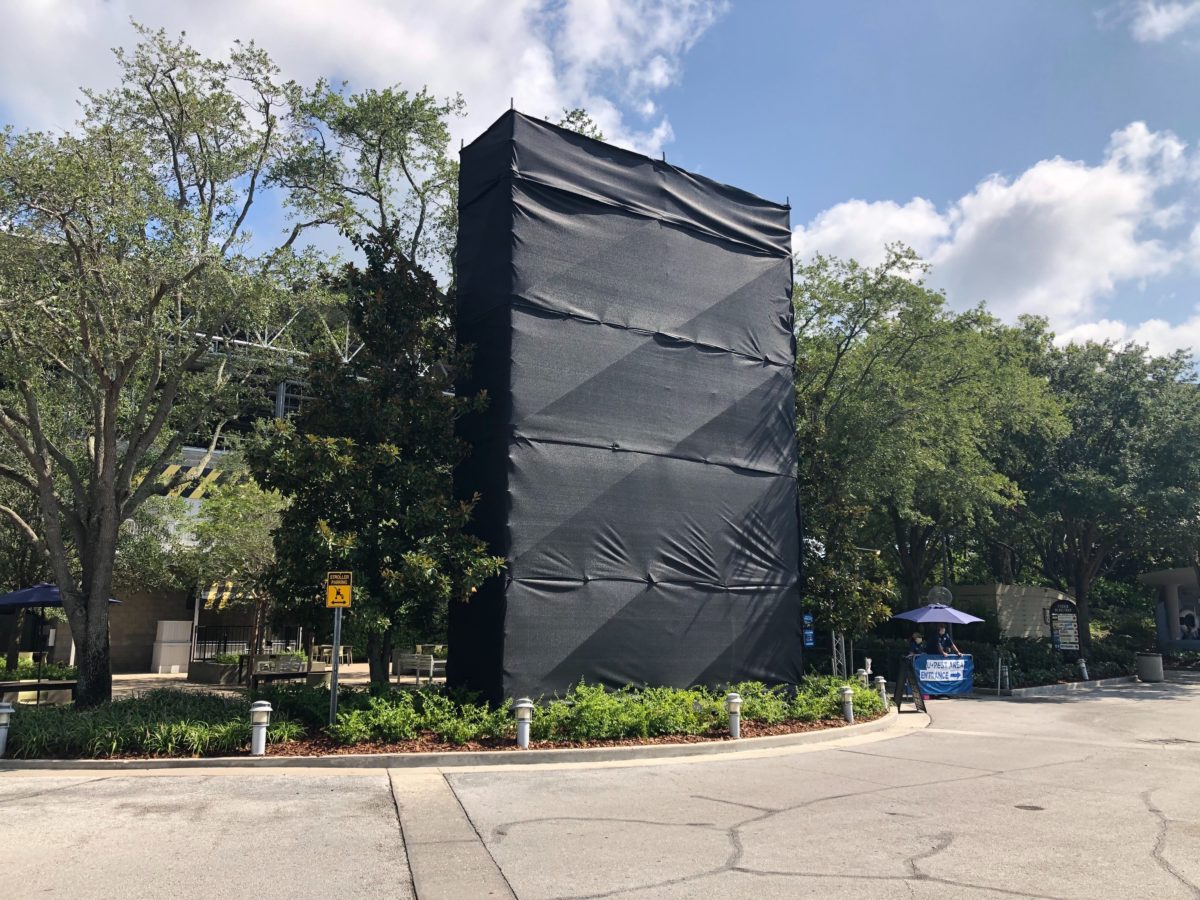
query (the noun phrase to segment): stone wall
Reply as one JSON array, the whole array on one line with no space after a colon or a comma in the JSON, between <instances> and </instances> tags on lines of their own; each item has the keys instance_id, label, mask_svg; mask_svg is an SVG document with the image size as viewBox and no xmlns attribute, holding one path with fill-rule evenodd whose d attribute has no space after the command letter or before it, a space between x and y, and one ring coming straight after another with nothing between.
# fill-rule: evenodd
<instances>
[{"instance_id":1,"label":"stone wall","mask_svg":"<svg viewBox=\"0 0 1200 900\"><path fill-rule=\"evenodd\" d=\"M177 620L193 618L187 591L121 589L115 586L114 591L122 603L110 606L110 633L112 669L114 673L147 672L151 670L153 650L158 621L164 619Z\"/></svg>"},{"instance_id":2,"label":"stone wall","mask_svg":"<svg viewBox=\"0 0 1200 900\"><path fill-rule=\"evenodd\" d=\"M953 585L954 607L996 620L1002 637L1018 637L1049 640L1051 627L1042 615L1057 599L1074 599L1057 589L1031 585L984 584L980 585Z\"/></svg>"}]
</instances>

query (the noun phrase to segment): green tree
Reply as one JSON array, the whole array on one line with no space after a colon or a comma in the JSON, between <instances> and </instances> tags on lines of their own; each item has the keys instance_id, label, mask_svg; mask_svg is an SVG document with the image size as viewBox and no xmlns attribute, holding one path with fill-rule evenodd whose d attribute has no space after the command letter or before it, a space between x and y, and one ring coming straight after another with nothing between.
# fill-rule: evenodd
<instances>
[{"instance_id":1,"label":"green tree","mask_svg":"<svg viewBox=\"0 0 1200 900\"><path fill-rule=\"evenodd\" d=\"M947 309L943 296L922 284L923 264L907 248L893 247L882 264L873 268L822 257L798 271L794 296L797 316L797 410L801 452L800 483L811 535L826 549L827 557L844 570L855 557L854 544L889 548L906 603L914 605L940 558L946 531L966 527L1020 501L1020 489L998 469L992 450L1001 433L1039 433L1060 427L1054 402L1029 367L1029 340L1022 330L1002 325L980 309L957 314ZM819 571L826 564L806 558L806 564Z\"/></svg>"},{"instance_id":2,"label":"green tree","mask_svg":"<svg viewBox=\"0 0 1200 900\"><path fill-rule=\"evenodd\" d=\"M1195 378L1190 357L1185 352L1157 358L1140 346L1090 342L1050 348L1042 361L1042 372L1065 409L1070 431L1047 450L1030 483L1031 506L1037 517L1037 538L1045 575L1076 598L1083 649L1090 643L1090 598L1093 582L1122 560L1140 551L1163 552L1175 536L1186 545L1188 531L1178 530L1189 521L1200 486L1197 469L1190 457L1200 426ZM1187 558L1187 546L1175 546Z\"/></svg>"},{"instance_id":3,"label":"green tree","mask_svg":"<svg viewBox=\"0 0 1200 900\"><path fill-rule=\"evenodd\" d=\"M896 552L901 582L909 605L916 605L923 586L938 566L951 537L995 521L999 512L1016 510L1025 502L1021 487L1001 466L1000 451L1012 437L1052 436L1062 430L1061 413L1042 380L1032 374L1028 342L1022 330L1006 326L980 310L939 315L923 354L908 357L890 378L895 408L892 420L903 419L888 435L894 442L884 508Z\"/></svg>"},{"instance_id":4,"label":"green tree","mask_svg":"<svg viewBox=\"0 0 1200 900\"><path fill-rule=\"evenodd\" d=\"M222 459L225 480L205 495L191 528L193 543L183 555L182 567L192 582L202 589L216 582L234 581L238 588L239 602L252 603L255 609L254 630L250 645L257 650L270 609L271 588L275 574L276 557L274 539L286 501L277 491L262 489L234 460Z\"/></svg>"},{"instance_id":5,"label":"green tree","mask_svg":"<svg viewBox=\"0 0 1200 900\"><path fill-rule=\"evenodd\" d=\"M465 113L462 97L436 99L425 88L413 94L399 86L351 94L322 80L310 92L295 91L294 125L302 134L320 137L304 144L274 171L275 180L289 190L288 201L302 220L334 224L369 241L389 240L410 264L452 273L457 227L457 161L449 152L449 120Z\"/></svg>"},{"instance_id":6,"label":"green tree","mask_svg":"<svg viewBox=\"0 0 1200 900\"><path fill-rule=\"evenodd\" d=\"M804 577L806 602L813 612L815 625L853 636L860 634L891 615L894 598L893 579L877 550L844 546L827 549L810 543L806 548Z\"/></svg>"},{"instance_id":7,"label":"green tree","mask_svg":"<svg viewBox=\"0 0 1200 900\"><path fill-rule=\"evenodd\" d=\"M192 528L194 539L189 574L201 584L224 580L235 580L249 592L260 592L266 589L273 573L276 557L273 538L287 501L276 491L263 489L250 477L241 477L237 469L224 468L236 474L208 492L202 501Z\"/></svg>"},{"instance_id":8,"label":"green tree","mask_svg":"<svg viewBox=\"0 0 1200 900\"><path fill-rule=\"evenodd\" d=\"M922 265L910 250L890 247L886 262L873 269L823 256L797 270L793 294L797 339L796 397L798 442L801 449L798 476L807 538L804 555L805 589L823 620L837 630L861 632L889 614L890 578L871 580L862 576L861 544L873 538L868 529L871 512L881 501L876 473L887 450L874 404L877 359L872 359L866 345L871 336L886 330L898 342L902 331L888 324L906 311L910 320L931 316L937 308L935 299L916 284ZM888 345L874 347L876 358L887 354ZM915 339L915 328L909 327L909 343ZM901 353L905 345L897 343L893 355ZM876 574L874 563L867 575Z\"/></svg>"},{"instance_id":9,"label":"green tree","mask_svg":"<svg viewBox=\"0 0 1200 900\"><path fill-rule=\"evenodd\" d=\"M483 399L456 396L451 387L466 359L455 346L448 300L428 274L410 264L404 243L392 232L362 242L366 267L348 266L335 287L344 294L350 329L363 343L350 361L329 353L311 358L307 382L310 397L294 420L270 423L248 455L258 480L289 498L276 539L280 593L306 604L316 603L325 571L347 569L355 571L355 600L350 615L367 634L371 681L386 684L392 637L396 630L429 634L441 630L449 602L466 602L479 583L498 572L503 560L489 556L482 542L463 533L474 504L453 499L452 471L466 447L454 434L454 419Z\"/></svg>"},{"instance_id":10,"label":"green tree","mask_svg":"<svg viewBox=\"0 0 1200 900\"><path fill-rule=\"evenodd\" d=\"M556 124L561 127L600 141L605 141L605 135L586 109L577 107L578 108L563 108L562 115Z\"/></svg>"},{"instance_id":11,"label":"green tree","mask_svg":"<svg viewBox=\"0 0 1200 900\"><path fill-rule=\"evenodd\" d=\"M121 588L160 589L178 589L191 585L187 567L181 563L188 554L188 537L191 521L186 502L180 497L155 496L148 498L122 526L118 538L114 567L114 584Z\"/></svg>"},{"instance_id":12,"label":"green tree","mask_svg":"<svg viewBox=\"0 0 1200 900\"><path fill-rule=\"evenodd\" d=\"M9 592L47 581L51 577L46 557L37 544L38 538L31 539L22 529L24 523L37 522L37 501L29 492L10 482L0 480L0 510L5 510L4 518L0 518L0 592ZM20 640L25 628L26 610L15 610L13 617L13 625L6 650L6 669L16 669L20 650Z\"/></svg>"},{"instance_id":13,"label":"green tree","mask_svg":"<svg viewBox=\"0 0 1200 900\"><path fill-rule=\"evenodd\" d=\"M287 126L291 94L266 55L252 45L237 44L225 60L207 59L163 33L142 31L143 41L130 54L118 50L121 84L107 92L85 91L82 120L67 134L4 131L0 147L0 346L0 475L36 498L39 523L22 520L21 529L46 554L79 650L79 704L92 705L110 697L108 609L120 530L153 495L165 493L189 475L165 482L159 475L187 441L214 446L226 421L240 412L283 357L265 346L285 349L311 296L305 288L309 260L293 251L306 223L299 222L272 247L253 242L246 228L253 208L282 162L313 138Z\"/></svg>"}]
</instances>

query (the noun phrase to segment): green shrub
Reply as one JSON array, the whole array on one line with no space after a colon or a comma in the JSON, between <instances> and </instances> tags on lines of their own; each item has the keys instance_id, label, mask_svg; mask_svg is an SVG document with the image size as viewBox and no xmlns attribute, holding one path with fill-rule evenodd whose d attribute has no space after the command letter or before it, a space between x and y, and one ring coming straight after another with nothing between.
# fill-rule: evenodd
<instances>
[{"instance_id":1,"label":"green shrub","mask_svg":"<svg viewBox=\"0 0 1200 900\"><path fill-rule=\"evenodd\" d=\"M645 708L641 703L630 702L632 695L629 688L610 691L599 685L589 685L581 682L572 689L567 700L571 705L565 737L575 741L644 737L648 735L648 719Z\"/></svg>"},{"instance_id":2,"label":"green shrub","mask_svg":"<svg viewBox=\"0 0 1200 900\"><path fill-rule=\"evenodd\" d=\"M237 665L240 661L240 655L236 653L226 652L215 654L212 658L212 662L221 665Z\"/></svg>"},{"instance_id":3,"label":"green shrub","mask_svg":"<svg viewBox=\"0 0 1200 900\"><path fill-rule=\"evenodd\" d=\"M553 699L535 709L531 727L531 739L539 741L569 740L576 741L603 740L676 734L705 734L726 729L725 690L714 692L701 688L688 689L659 688L607 690L600 686L582 683L572 688L565 697ZM841 718L840 688L848 682L829 678L810 678L792 692L785 686L768 687L758 682L744 682L731 687L743 697L742 720L774 724L790 720L807 721ZM883 712L883 701L876 691L853 684L855 714L866 717Z\"/></svg>"},{"instance_id":4,"label":"green shrub","mask_svg":"<svg viewBox=\"0 0 1200 900\"><path fill-rule=\"evenodd\" d=\"M128 754L163 756L231 754L245 749L251 737L246 700L177 690L160 690L80 712L70 707L18 707L9 738L11 753L18 757L103 757ZM342 689L336 723L327 727L329 689L294 685L272 685L257 692L253 699L267 699L274 708L267 739L272 743L295 740L321 728L340 744L406 741L427 733L444 742L460 745L479 740L512 740L516 727L509 703L492 709L469 694L433 687L415 691L393 690L374 696L363 690ZM657 688L611 690L583 683L535 709L530 737L538 741L594 741L657 736L719 733L725 729L724 690ZM810 676L795 690L746 681L733 687L743 696L743 720L771 724L791 720L806 721L839 718L841 680ZM878 693L852 683L856 715L869 716L883 711Z\"/></svg>"},{"instance_id":5,"label":"green shrub","mask_svg":"<svg viewBox=\"0 0 1200 900\"><path fill-rule=\"evenodd\" d=\"M474 740L510 737L516 727L507 707L492 709L465 698L471 695L451 693L433 688L417 691L393 691L388 694L368 697L365 708L353 708L339 712L338 721L326 731L338 743L352 744L370 741L395 742L416 738L423 733L430 733L442 741L461 745Z\"/></svg>"},{"instance_id":6,"label":"green shrub","mask_svg":"<svg viewBox=\"0 0 1200 900\"><path fill-rule=\"evenodd\" d=\"M307 734L304 726L297 722L284 719L276 721L274 717L267 731L268 742L273 744L293 742L302 738Z\"/></svg>"},{"instance_id":7,"label":"green shrub","mask_svg":"<svg viewBox=\"0 0 1200 900\"><path fill-rule=\"evenodd\" d=\"M330 689L324 686L312 687L298 683L276 683L264 685L250 695L250 700L265 700L271 703L275 713L300 722L313 732L325 727L328 720L330 701ZM343 685L339 690L338 712L367 708L370 696L367 692Z\"/></svg>"},{"instance_id":8,"label":"green shrub","mask_svg":"<svg viewBox=\"0 0 1200 900\"><path fill-rule=\"evenodd\" d=\"M366 711L362 710L352 710L347 712L339 711L335 723L327 727L326 732L334 741L346 745L369 742L372 738L372 734Z\"/></svg>"},{"instance_id":9,"label":"green shrub","mask_svg":"<svg viewBox=\"0 0 1200 900\"><path fill-rule=\"evenodd\" d=\"M36 663L25 661L20 661L16 669L7 669L0 672L0 680L10 681L19 680L35 680L39 678L43 680L69 680L77 677L77 668L59 663L51 662L44 663L40 669Z\"/></svg>"},{"instance_id":10,"label":"green shrub","mask_svg":"<svg viewBox=\"0 0 1200 900\"><path fill-rule=\"evenodd\" d=\"M798 691L791 700L788 707L788 715L791 719L802 722L813 722L832 717L826 697L814 695L803 691Z\"/></svg>"},{"instance_id":11,"label":"green shrub","mask_svg":"<svg viewBox=\"0 0 1200 900\"><path fill-rule=\"evenodd\" d=\"M246 749L250 736L248 704L242 699L195 692L164 689L152 691L138 697L119 700L87 710L77 710L70 706L46 707L19 706L12 719L8 748L15 758L67 757L99 758L128 754L163 756L230 754ZM295 740L304 734L303 726L284 715L275 715L267 737L275 742Z\"/></svg>"},{"instance_id":12,"label":"green shrub","mask_svg":"<svg viewBox=\"0 0 1200 900\"><path fill-rule=\"evenodd\" d=\"M769 687L760 682L743 682L732 686L731 690L736 691L742 698L741 716L744 721L761 722L765 724L777 724L789 719L789 703L782 686Z\"/></svg>"},{"instance_id":13,"label":"green shrub","mask_svg":"<svg viewBox=\"0 0 1200 900\"><path fill-rule=\"evenodd\" d=\"M641 692L640 697L646 712L646 722L648 734L654 736L677 734L686 735L705 733L718 726L724 716L721 699L701 688L682 690L667 688L647 688Z\"/></svg>"},{"instance_id":14,"label":"green shrub","mask_svg":"<svg viewBox=\"0 0 1200 900\"><path fill-rule=\"evenodd\" d=\"M535 708L530 727L531 740L540 741L563 740L568 732L572 708L568 703L561 701L556 700L542 706Z\"/></svg>"}]
</instances>

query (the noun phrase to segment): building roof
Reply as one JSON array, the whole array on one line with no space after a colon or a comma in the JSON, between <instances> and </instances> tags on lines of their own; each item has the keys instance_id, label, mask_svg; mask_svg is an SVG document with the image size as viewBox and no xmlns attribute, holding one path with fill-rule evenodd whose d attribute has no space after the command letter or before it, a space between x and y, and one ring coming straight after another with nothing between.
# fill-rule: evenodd
<instances>
[{"instance_id":1,"label":"building roof","mask_svg":"<svg viewBox=\"0 0 1200 900\"><path fill-rule=\"evenodd\" d=\"M1156 586L1176 585L1190 587L1197 587L1197 576L1194 567L1178 568L1159 570L1143 574L1138 576L1138 581L1144 584Z\"/></svg>"}]
</instances>

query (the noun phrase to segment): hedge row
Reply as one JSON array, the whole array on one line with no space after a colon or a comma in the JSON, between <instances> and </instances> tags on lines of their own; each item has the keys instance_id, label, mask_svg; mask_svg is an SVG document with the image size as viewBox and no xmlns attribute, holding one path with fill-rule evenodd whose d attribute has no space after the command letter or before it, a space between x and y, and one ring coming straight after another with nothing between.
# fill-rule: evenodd
<instances>
[{"instance_id":1,"label":"hedge row","mask_svg":"<svg viewBox=\"0 0 1200 900\"><path fill-rule=\"evenodd\" d=\"M18 707L9 735L9 754L19 758L98 758L118 756L191 756L226 755L246 750L250 735L247 700L197 692L162 689L83 711L68 707ZM516 725L509 707L491 708L463 694L436 688L371 695L368 691L345 689L339 694L339 713L335 725L327 726L329 690L291 685L266 688L251 698L271 701L274 710L268 735L269 742L288 741L323 733L344 746L376 741L391 743L427 736L458 745L481 740L512 740ZM725 690L658 688L611 690L581 683L564 695L538 705L533 717L531 735L536 741L573 742L717 733L726 728ZM808 678L798 688L788 689L748 681L731 687L743 696L742 721L774 724L789 721L810 722L841 717L840 690L847 682L830 678ZM869 717L884 711L878 693L851 682L856 716Z\"/></svg>"}]
</instances>

